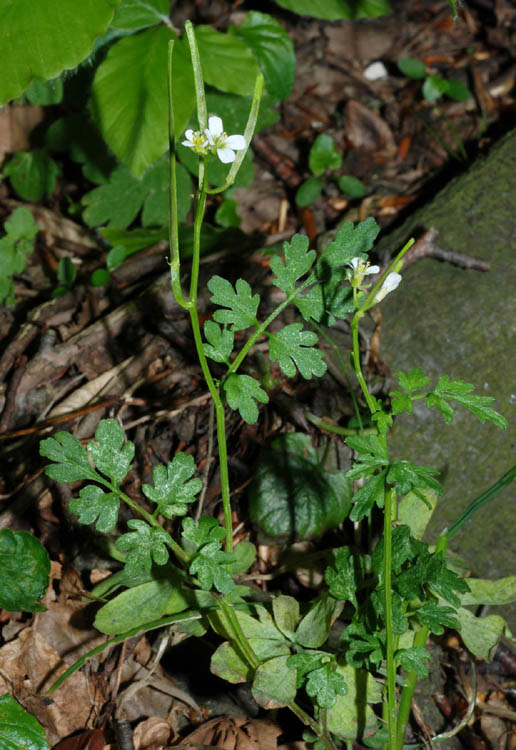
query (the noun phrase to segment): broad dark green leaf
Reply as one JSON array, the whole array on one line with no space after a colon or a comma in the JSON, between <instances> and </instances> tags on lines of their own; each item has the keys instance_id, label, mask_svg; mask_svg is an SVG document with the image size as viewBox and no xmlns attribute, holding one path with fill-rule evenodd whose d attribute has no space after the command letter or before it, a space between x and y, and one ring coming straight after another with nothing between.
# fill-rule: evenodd
<instances>
[{"instance_id":1,"label":"broad dark green leaf","mask_svg":"<svg viewBox=\"0 0 516 750\"><path fill-rule=\"evenodd\" d=\"M350 666L338 665L335 672L342 676L347 687L346 695L337 695L335 704L327 710L327 722L328 730L341 740L353 740L363 736L373 734L378 726L378 720L370 705L381 702L382 698L382 687L368 672L360 670L356 671Z\"/></svg>"},{"instance_id":2,"label":"broad dark green leaf","mask_svg":"<svg viewBox=\"0 0 516 750\"><path fill-rule=\"evenodd\" d=\"M61 102L63 95L63 77L58 77L52 80L45 81L35 78L25 93L25 97L32 105L39 106L48 106L58 104Z\"/></svg>"},{"instance_id":3,"label":"broad dark green leaf","mask_svg":"<svg viewBox=\"0 0 516 750\"><path fill-rule=\"evenodd\" d=\"M256 79L260 71L251 51L245 42L233 35L220 32L210 26L201 25L194 28L205 82L224 92L242 95L249 95L253 93Z\"/></svg>"},{"instance_id":4,"label":"broad dark green leaf","mask_svg":"<svg viewBox=\"0 0 516 750\"><path fill-rule=\"evenodd\" d=\"M278 439L262 452L254 478L249 490L250 516L252 521L266 537L281 540L319 536L326 530L340 524L348 514L351 497L351 484L340 471L330 475L325 473L308 435L296 435L300 439L297 444L292 442L292 434ZM342 480L338 491L331 480L340 476Z\"/></svg>"},{"instance_id":5,"label":"broad dark green leaf","mask_svg":"<svg viewBox=\"0 0 516 750\"><path fill-rule=\"evenodd\" d=\"M267 709L279 708L288 705L296 697L296 671L287 666L288 655L281 655L268 660L261 664L256 670L252 686L252 694L257 703Z\"/></svg>"},{"instance_id":6,"label":"broad dark green leaf","mask_svg":"<svg viewBox=\"0 0 516 750\"><path fill-rule=\"evenodd\" d=\"M144 227L168 227L169 215L169 166L168 155L166 153L147 170L142 179L142 183L146 190L146 195L143 206L142 223ZM178 222L185 222L191 206L193 187L191 178L188 172L182 164L176 162L177 206L177 216Z\"/></svg>"},{"instance_id":7,"label":"broad dark green leaf","mask_svg":"<svg viewBox=\"0 0 516 750\"><path fill-rule=\"evenodd\" d=\"M2 572L0 579L0 607L10 612L35 612L44 610L43 606L37 601L45 595L49 584L50 562L49 556L42 544L33 535L25 531L18 531L14 532L8 529L1 529L0 534L0 568Z\"/></svg>"},{"instance_id":8,"label":"broad dark green leaf","mask_svg":"<svg viewBox=\"0 0 516 750\"><path fill-rule=\"evenodd\" d=\"M238 203L237 201L228 199L223 201L218 208L215 214L215 221L219 226L226 227L239 227L242 221L242 217L237 213Z\"/></svg>"},{"instance_id":9,"label":"broad dark green leaf","mask_svg":"<svg viewBox=\"0 0 516 750\"><path fill-rule=\"evenodd\" d=\"M3 174L8 177L14 190L23 200L37 202L52 194L55 190L59 168L55 161L44 150L32 150L34 151L19 152L9 161L3 169Z\"/></svg>"},{"instance_id":10,"label":"broad dark green leaf","mask_svg":"<svg viewBox=\"0 0 516 750\"><path fill-rule=\"evenodd\" d=\"M303 647L316 649L322 647L328 638L329 633L332 625L342 611L344 605L327 594L322 594L311 607L308 613L303 617L296 630L296 642Z\"/></svg>"},{"instance_id":11,"label":"broad dark green leaf","mask_svg":"<svg viewBox=\"0 0 516 750\"><path fill-rule=\"evenodd\" d=\"M272 605L274 620L276 625L283 634L291 640L294 640L294 632L300 617L299 610L299 604L295 598L287 595L278 595L273 598Z\"/></svg>"},{"instance_id":12,"label":"broad dark green leaf","mask_svg":"<svg viewBox=\"0 0 516 750\"><path fill-rule=\"evenodd\" d=\"M32 0L0 0L1 35L0 40L3 68L0 80L0 106L23 93L35 77L43 81L53 79L64 70L70 70L78 66L92 51L95 40L105 33L112 19L119 0L82 0L79 14L76 0L40 0L36 2Z\"/></svg>"},{"instance_id":13,"label":"broad dark green leaf","mask_svg":"<svg viewBox=\"0 0 516 750\"><path fill-rule=\"evenodd\" d=\"M294 81L296 66L296 59L293 42L278 21L270 15L256 11L250 11L240 27L230 26L229 32L241 38L251 50L263 74L267 90L278 99L286 99L290 94Z\"/></svg>"},{"instance_id":14,"label":"broad dark green leaf","mask_svg":"<svg viewBox=\"0 0 516 750\"><path fill-rule=\"evenodd\" d=\"M451 79L448 83L448 87L446 91L446 96L456 101L463 102L468 101L473 95L469 88L461 81L455 79Z\"/></svg>"},{"instance_id":15,"label":"broad dark green leaf","mask_svg":"<svg viewBox=\"0 0 516 750\"><path fill-rule=\"evenodd\" d=\"M114 170L110 176L108 182L86 193L82 199L82 204L86 207L83 213L84 220L89 226L98 227L108 222L108 227L113 227L125 229L132 223L138 214L149 189L125 167L121 166Z\"/></svg>"},{"instance_id":16,"label":"broad dark green leaf","mask_svg":"<svg viewBox=\"0 0 516 750\"><path fill-rule=\"evenodd\" d=\"M49 750L49 744L46 738L44 730L35 717L27 711L13 698L9 694L0 695L0 747L4 750Z\"/></svg>"}]
</instances>

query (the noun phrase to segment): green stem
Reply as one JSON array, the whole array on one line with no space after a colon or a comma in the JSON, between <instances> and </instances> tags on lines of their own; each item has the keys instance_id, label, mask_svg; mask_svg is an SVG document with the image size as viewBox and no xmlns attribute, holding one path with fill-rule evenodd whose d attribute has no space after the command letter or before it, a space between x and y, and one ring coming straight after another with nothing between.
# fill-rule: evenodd
<instances>
[{"instance_id":1,"label":"green stem","mask_svg":"<svg viewBox=\"0 0 516 750\"><path fill-rule=\"evenodd\" d=\"M405 682L401 695L398 713L397 740L397 750L402 750L404 742L406 730L410 714L413 695L418 681L418 676L413 670L407 674ZM413 647L425 647L426 642L429 632L427 627L423 626L414 634Z\"/></svg>"},{"instance_id":2,"label":"green stem","mask_svg":"<svg viewBox=\"0 0 516 750\"><path fill-rule=\"evenodd\" d=\"M494 484L487 490L474 500L455 522L452 525L449 530L442 533L448 540L452 538L473 514L475 512L486 503L498 494L516 478L516 465L510 469Z\"/></svg>"},{"instance_id":3,"label":"green stem","mask_svg":"<svg viewBox=\"0 0 516 750\"><path fill-rule=\"evenodd\" d=\"M377 429L375 428L359 429L345 428L334 424L323 418L318 417L310 412L305 412L306 420L313 424L320 429L333 434L344 436L356 435L377 434Z\"/></svg>"},{"instance_id":4,"label":"green stem","mask_svg":"<svg viewBox=\"0 0 516 750\"><path fill-rule=\"evenodd\" d=\"M366 402L371 414L374 414L377 410L375 399L371 395L368 390L366 382L361 369L359 341L359 324L360 318L356 313L351 323L352 337L352 344L353 368L356 376L365 398Z\"/></svg>"},{"instance_id":5,"label":"green stem","mask_svg":"<svg viewBox=\"0 0 516 750\"><path fill-rule=\"evenodd\" d=\"M203 133L207 126L207 110L203 79L202 68L195 35L195 31L192 23L188 19L185 23L185 30L188 40L190 51L194 76L194 81L196 96L197 113L199 125L199 130Z\"/></svg>"},{"instance_id":6,"label":"green stem","mask_svg":"<svg viewBox=\"0 0 516 750\"><path fill-rule=\"evenodd\" d=\"M228 368L225 378L226 380L230 375L235 373L246 356L259 337L264 334L267 328L273 321L301 292L314 283L314 279L313 274L290 294L286 298L262 323L257 325L255 332L249 338L236 357Z\"/></svg>"},{"instance_id":7,"label":"green stem","mask_svg":"<svg viewBox=\"0 0 516 750\"><path fill-rule=\"evenodd\" d=\"M394 656L395 642L393 630L392 607L392 524L394 489L390 488L385 492L384 523L384 588L385 600L384 604L385 614L386 642L387 682L387 714L389 745L389 750L396 750L397 723L396 710L396 669Z\"/></svg>"},{"instance_id":8,"label":"green stem","mask_svg":"<svg viewBox=\"0 0 516 750\"><path fill-rule=\"evenodd\" d=\"M256 670L260 664L260 661L249 644L248 640L244 634L234 610L233 606L224 599L220 599L220 605L224 615L232 631L233 639L252 669Z\"/></svg>"}]
</instances>

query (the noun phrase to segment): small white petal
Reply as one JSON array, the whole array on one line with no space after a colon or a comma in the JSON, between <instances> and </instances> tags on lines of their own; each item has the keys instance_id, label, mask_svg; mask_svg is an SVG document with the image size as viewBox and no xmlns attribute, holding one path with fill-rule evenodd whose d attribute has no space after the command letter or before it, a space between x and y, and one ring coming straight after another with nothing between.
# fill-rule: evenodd
<instances>
[{"instance_id":1,"label":"small white petal","mask_svg":"<svg viewBox=\"0 0 516 750\"><path fill-rule=\"evenodd\" d=\"M185 140L181 142L183 146L193 148L194 144L192 141Z\"/></svg>"},{"instance_id":2,"label":"small white petal","mask_svg":"<svg viewBox=\"0 0 516 750\"><path fill-rule=\"evenodd\" d=\"M368 80L371 81L379 80L387 77L388 73L386 68L384 64L380 61L376 61L367 66L363 72L364 77Z\"/></svg>"},{"instance_id":3,"label":"small white petal","mask_svg":"<svg viewBox=\"0 0 516 750\"><path fill-rule=\"evenodd\" d=\"M381 288L385 288L388 292L392 291L397 288L403 277L399 274L392 271L386 278Z\"/></svg>"},{"instance_id":4,"label":"small white petal","mask_svg":"<svg viewBox=\"0 0 516 750\"><path fill-rule=\"evenodd\" d=\"M355 270L357 269L361 261L362 260L358 257L355 257L350 260L350 264L353 268Z\"/></svg>"},{"instance_id":5,"label":"small white petal","mask_svg":"<svg viewBox=\"0 0 516 750\"><path fill-rule=\"evenodd\" d=\"M194 136L194 132L192 129L188 129L185 133L186 139L189 139L187 140L192 141Z\"/></svg>"},{"instance_id":6,"label":"small white petal","mask_svg":"<svg viewBox=\"0 0 516 750\"><path fill-rule=\"evenodd\" d=\"M232 163L235 159L235 155L234 151L230 148L224 147L226 148L221 148L217 149L217 154L219 158L222 163Z\"/></svg>"},{"instance_id":7,"label":"small white petal","mask_svg":"<svg viewBox=\"0 0 516 750\"><path fill-rule=\"evenodd\" d=\"M209 125L208 129L210 133L214 138L221 135L223 132L223 126L222 119L216 115L209 117L208 125Z\"/></svg>"},{"instance_id":8,"label":"small white petal","mask_svg":"<svg viewBox=\"0 0 516 750\"><path fill-rule=\"evenodd\" d=\"M227 138L225 142L225 146L230 148L234 150L240 150L244 149L246 145L245 138L241 135L232 135Z\"/></svg>"},{"instance_id":9,"label":"small white petal","mask_svg":"<svg viewBox=\"0 0 516 750\"><path fill-rule=\"evenodd\" d=\"M212 134L209 129L205 129L204 133L207 139L208 143L212 146L214 145L214 138Z\"/></svg>"},{"instance_id":10,"label":"small white petal","mask_svg":"<svg viewBox=\"0 0 516 750\"><path fill-rule=\"evenodd\" d=\"M365 272L365 275L370 275L379 273L380 269L380 267L376 265L372 265L374 266L369 266Z\"/></svg>"}]
</instances>

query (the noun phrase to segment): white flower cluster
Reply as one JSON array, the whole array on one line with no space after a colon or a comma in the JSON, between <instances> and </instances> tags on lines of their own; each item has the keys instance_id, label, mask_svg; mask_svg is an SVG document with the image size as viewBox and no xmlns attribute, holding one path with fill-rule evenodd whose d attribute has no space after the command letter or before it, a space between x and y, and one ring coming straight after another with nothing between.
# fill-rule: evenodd
<instances>
[{"instance_id":1,"label":"white flower cluster","mask_svg":"<svg viewBox=\"0 0 516 750\"><path fill-rule=\"evenodd\" d=\"M349 265L352 267L348 273L348 279L353 287L359 288L363 282L365 276L380 273L380 267L376 265L371 265L369 262L357 257L350 259ZM401 275L395 272L391 272L385 279L381 287L375 296L375 304L384 299L387 294L396 289L402 279Z\"/></svg>"},{"instance_id":2,"label":"white flower cluster","mask_svg":"<svg viewBox=\"0 0 516 750\"><path fill-rule=\"evenodd\" d=\"M235 159L235 151L244 149L246 146L245 138L241 135L228 135L223 129L222 119L217 116L209 116L208 126L202 134L200 131L187 130L185 134L186 140L182 141L182 145L193 149L196 154L204 156L210 153L216 154L222 163L232 163Z\"/></svg>"}]
</instances>

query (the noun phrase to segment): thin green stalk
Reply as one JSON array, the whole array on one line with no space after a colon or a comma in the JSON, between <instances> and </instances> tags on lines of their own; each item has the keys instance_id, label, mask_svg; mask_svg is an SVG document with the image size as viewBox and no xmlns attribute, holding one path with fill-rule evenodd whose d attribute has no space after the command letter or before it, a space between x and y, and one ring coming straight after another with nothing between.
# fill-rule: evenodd
<instances>
[{"instance_id":1,"label":"thin green stalk","mask_svg":"<svg viewBox=\"0 0 516 750\"><path fill-rule=\"evenodd\" d=\"M397 741L397 750L403 750L406 729L410 715L413 695L419 678L416 672L412 671L407 674L404 686L402 690L398 712ZM415 634L413 644L414 647L425 647L426 642L429 632L427 627L423 625Z\"/></svg>"},{"instance_id":2,"label":"thin green stalk","mask_svg":"<svg viewBox=\"0 0 516 750\"><path fill-rule=\"evenodd\" d=\"M241 627L232 605L223 598L219 600L221 608L232 631L233 639L249 664L253 669L257 669L260 664L260 661L253 650Z\"/></svg>"},{"instance_id":3,"label":"thin green stalk","mask_svg":"<svg viewBox=\"0 0 516 750\"><path fill-rule=\"evenodd\" d=\"M174 114L172 95L172 67L174 42L170 41L168 47L168 103L169 125L169 177L170 181L169 196L169 230L170 264L171 283L174 296L179 305L186 309L190 305L183 293L180 278L180 261L178 231L177 194L176 164L175 149Z\"/></svg>"},{"instance_id":4,"label":"thin green stalk","mask_svg":"<svg viewBox=\"0 0 516 750\"><path fill-rule=\"evenodd\" d=\"M321 727L296 703L293 701L286 706L300 719L300 721L310 728L317 736L324 746L325 750L335 750L335 745L329 736L325 733L321 731Z\"/></svg>"},{"instance_id":5,"label":"thin green stalk","mask_svg":"<svg viewBox=\"0 0 516 750\"><path fill-rule=\"evenodd\" d=\"M384 590L385 598L384 603L385 617L386 639L387 685L387 714L389 745L389 750L396 750L397 734L396 695L396 669L394 656L395 642L393 629L392 608L392 522L394 491L391 487L385 494L384 519Z\"/></svg>"},{"instance_id":6,"label":"thin green stalk","mask_svg":"<svg viewBox=\"0 0 516 750\"><path fill-rule=\"evenodd\" d=\"M351 323L352 337L352 353L354 365L354 371L365 398L366 402L371 414L374 414L377 410L375 399L371 395L368 390L366 382L361 369L359 342L359 329L358 329L360 318L355 315Z\"/></svg>"},{"instance_id":7,"label":"thin green stalk","mask_svg":"<svg viewBox=\"0 0 516 750\"><path fill-rule=\"evenodd\" d=\"M197 113L200 131L203 133L207 126L207 111L204 87L204 82L201 63L194 28L190 20L185 21L185 30L188 40L190 51L194 76L194 81L196 96Z\"/></svg>"},{"instance_id":8,"label":"thin green stalk","mask_svg":"<svg viewBox=\"0 0 516 750\"><path fill-rule=\"evenodd\" d=\"M475 499L447 531L442 533L448 540L452 538L473 514L486 503L498 494L516 478L516 465L510 469L494 484L487 490Z\"/></svg>"},{"instance_id":9,"label":"thin green stalk","mask_svg":"<svg viewBox=\"0 0 516 750\"><path fill-rule=\"evenodd\" d=\"M341 427L330 422L327 419L318 417L310 412L305 412L306 420L313 424L320 429L330 433L342 436L348 436L360 434L377 434L377 428L357 429L347 428Z\"/></svg>"}]
</instances>

